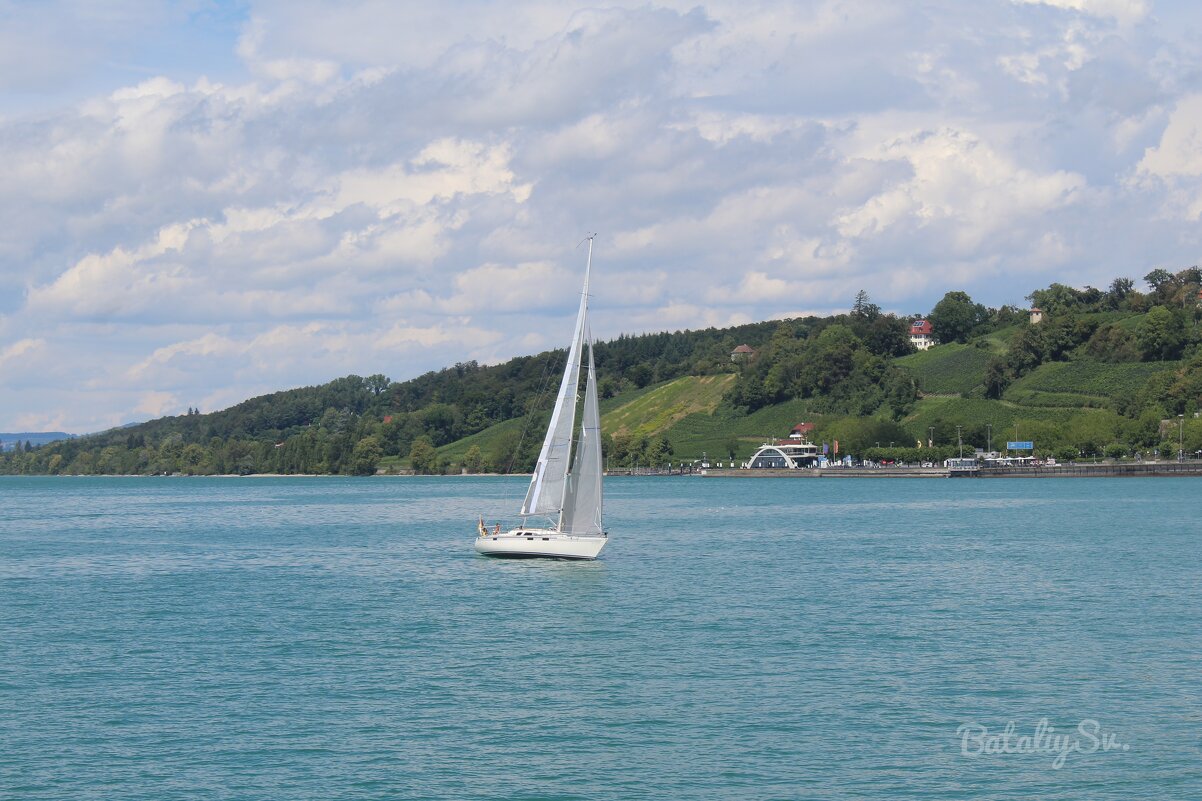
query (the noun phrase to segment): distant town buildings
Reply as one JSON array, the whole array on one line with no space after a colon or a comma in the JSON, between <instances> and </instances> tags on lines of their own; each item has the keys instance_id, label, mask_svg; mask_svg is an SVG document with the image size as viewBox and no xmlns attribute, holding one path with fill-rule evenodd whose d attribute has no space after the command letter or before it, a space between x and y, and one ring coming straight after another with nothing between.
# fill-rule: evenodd
<instances>
[{"instance_id":1,"label":"distant town buildings","mask_svg":"<svg viewBox=\"0 0 1202 801\"><path fill-rule=\"evenodd\" d=\"M918 350L926 350L935 344L932 326L928 319L920 319L912 322L909 336L910 340Z\"/></svg>"}]
</instances>

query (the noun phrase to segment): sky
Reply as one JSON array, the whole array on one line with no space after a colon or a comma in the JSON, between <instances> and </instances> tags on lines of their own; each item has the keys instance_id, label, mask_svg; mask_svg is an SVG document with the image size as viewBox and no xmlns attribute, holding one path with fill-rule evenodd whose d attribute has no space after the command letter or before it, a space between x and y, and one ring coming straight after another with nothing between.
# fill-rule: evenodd
<instances>
[{"instance_id":1,"label":"sky","mask_svg":"<svg viewBox=\"0 0 1202 801\"><path fill-rule=\"evenodd\" d=\"M855 0L631 2L311 0L182 1L0 0L0 430L89 432L195 408L211 412L267 392L380 372L397 381L467 360L492 363L566 344L584 270L583 237L597 231L591 305L597 338L846 311L860 288L889 312L924 313L948 290L964 290L986 305L1016 304L1053 280L1081 287L1199 263L1202 205L1202 4L1151 0Z\"/></svg>"}]
</instances>

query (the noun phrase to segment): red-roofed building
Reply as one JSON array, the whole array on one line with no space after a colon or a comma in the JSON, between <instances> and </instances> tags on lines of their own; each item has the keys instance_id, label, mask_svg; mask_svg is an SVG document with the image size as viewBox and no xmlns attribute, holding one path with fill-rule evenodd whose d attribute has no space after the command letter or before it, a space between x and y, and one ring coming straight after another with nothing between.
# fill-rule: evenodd
<instances>
[{"instance_id":1,"label":"red-roofed building","mask_svg":"<svg viewBox=\"0 0 1202 801\"><path fill-rule=\"evenodd\" d=\"M1032 307L1029 312L1030 316L1030 324L1034 325L1042 322L1044 314L1042 310L1036 307Z\"/></svg>"},{"instance_id":2,"label":"red-roofed building","mask_svg":"<svg viewBox=\"0 0 1202 801\"><path fill-rule=\"evenodd\" d=\"M809 422L804 422L798 424L793 427L789 436L790 439L804 439L808 434L814 430L814 424Z\"/></svg>"},{"instance_id":3,"label":"red-roofed building","mask_svg":"<svg viewBox=\"0 0 1202 801\"><path fill-rule=\"evenodd\" d=\"M753 360L757 352L747 344L741 344L734 349L731 354L731 362L744 362Z\"/></svg>"},{"instance_id":4,"label":"red-roofed building","mask_svg":"<svg viewBox=\"0 0 1202 801\"><path fill-rule=\"evenodd\" d=\"M926 350L935 344L932 325L927 319L920 319L912 322L909 336L912 343L919 350Z\"/></svg>"}]
</instances>

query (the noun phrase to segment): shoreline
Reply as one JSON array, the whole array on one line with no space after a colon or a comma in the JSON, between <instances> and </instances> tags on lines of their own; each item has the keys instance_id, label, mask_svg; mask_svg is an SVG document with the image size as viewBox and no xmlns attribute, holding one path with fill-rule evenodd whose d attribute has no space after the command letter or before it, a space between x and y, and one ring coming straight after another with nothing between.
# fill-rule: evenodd
<instances>
[{"instance_id":1,"label":"shoreline","mask_svg":"<svg viewBox=\"0 0 1202 801\"><path fill-rule=\"evenodd\" d=\"M708 478L810 478L814 479L935 478L975 479L1008 478L1173 478L1202 476L1202 461L1180 462L1100 463L1074 463L1051 466L959 469L941 468L820 468L804 469L708 469L700 472L701 476Z\"/></svg>"},{"instance_id":2,"label":"shoreline","mask_svg":"<svg viewBox=\"0 0 1202 801\"><path fill-rule=\"evenodd\" d=\"M605 473L605 477L666 478L670 477L727 478L856 479L900 478L1078 478L1101 477L1164 478L1202 476L1202 460L1181 462L1101 463L1074 463L1051 466L960 469L911 467L770 469L708 468L691 472ZM245 479L284 478L334 478L357 479L382 478L529 478L530 473L453 473L441 475L381 471L370 475L362 476L305 473L195 474L13 474L27 477L180 479L199 478Z\"/></svg>"}]
</instances>

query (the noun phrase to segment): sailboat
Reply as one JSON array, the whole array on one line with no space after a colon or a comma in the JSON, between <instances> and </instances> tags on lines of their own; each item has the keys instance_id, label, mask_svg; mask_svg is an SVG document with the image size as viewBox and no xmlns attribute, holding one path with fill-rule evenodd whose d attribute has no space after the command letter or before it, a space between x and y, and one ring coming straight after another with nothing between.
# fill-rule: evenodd
<instances>
[{"instance_id":1,"label":"sailboat","mask_svg":"<svg viewBox=\"0 0 1202 801\"><path fill-rule=\"evenodd\" d=\"M474 548L481 554L505 557L542 557L591 560L596 558L608 540L602 524L602 461L599 412L591 333L588 320L589 281L594 234L587 238L589 245L585 279L571 344L555 404L531 481L520 511L521 524L503 533L491 533L480 519ZM575 427L581 371L587 372L580 425ZM539 525L531 525L531 518L543 518Z\"/></svg>"}]
</instances>

